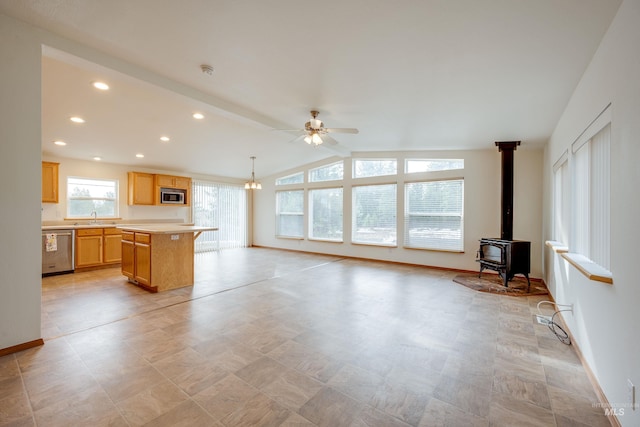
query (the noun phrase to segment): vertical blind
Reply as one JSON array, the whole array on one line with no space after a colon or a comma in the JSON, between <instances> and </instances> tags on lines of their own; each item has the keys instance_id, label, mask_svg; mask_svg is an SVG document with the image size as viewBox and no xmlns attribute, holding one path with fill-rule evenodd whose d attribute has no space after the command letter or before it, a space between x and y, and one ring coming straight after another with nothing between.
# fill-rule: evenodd
<instances>
[{"instance_id":1,"label":"vertical blind","mask_svg":"<svg viewBox=\"0 0 640 427\"><path fill-rule=\"evenodd\" d=\"M607 125L591 139L590 171L590 213L590 259L605 268L610 269L610 125Z\"/></svg>"},{"instance_id":2,"label":"vertical blind","mask_svg":"<svg viewBox=\"0 0 640 427\"><path fill-rule=\"evenodd\" d=\"M276 222L277 220L276 231L277 235L283 237L291 237L300 238L304 237L304 190L294 190L290 191L280 191L276 192Z\"/></svg>"},{"instance_id":3,"label":"vertical blind","mask_svg":"<svg viewBox=\"0 0 640 427\"><path fill-rule=\"evenodd\" d=\"M218 227L218 231L203 232L194 243L196 252L212 251L219 249L247 247L247 201L246 190L241 186L200 181L193 181L192 194L193 217L195 225L201 226Z\"/></svg>"},{"instance_id":4,"label":"vertical blind","mask_svg":"<svg viewBox=\"0 0 640 427\"><path fill-rule=\"evenodd\" d=\"M569 234L568 230L570 222L570 196L571 192L570 185L569 167L566 152L564 158L558 165L554 172L554 231L553 236L554 240L567 244L569 243Z\"/></svg>"},{"instance_id":5,"label":"vertical blind","mask_svg":"<svg viewBox=\"0 0 640 427\"><path fill-rule=\"evenodd\" d=\"M310 238L334 241L343 241L343 188L337 188L315 189L309 191L309 211L310 215L309 226L309 234Z\"/></svg>"},{"instance_id":6,"label":"vertical blind","mask_svg":"<svg viewBox=\"0 0 640 427\"><path fill-rule=\"evenodd\" d=\"M457 180L437 181L406 183L405 188L405 247L458 251L463 251L463 212L464 180Z\"/></svg>"},{"instance_id":7,"label":"vertical blind","mask_svg":"<svg viewBox=\"0 0 640 427\"><path fill-rule=\"evenodd\" d=\"M601 266L608 269L610 264L610 125L607 125L589 140L577 148L573 157L573 198L574 204L572 237L572 251L585 255L591 260Z\"/></svg>"},{"instance_id":8,"label":"vertical blind","mask_svg":"<svg viewBox=\"0 0 640 427\"><path fill-rule=\"evenodd\" d=\"M385 184L383 185L374 185L353 187L353 219L352 242L357 243L387 245L396 245L397 241L396 211L397 207L396 201L397 197L396 192L397 184Z\"/></svg>"}]
</instances>

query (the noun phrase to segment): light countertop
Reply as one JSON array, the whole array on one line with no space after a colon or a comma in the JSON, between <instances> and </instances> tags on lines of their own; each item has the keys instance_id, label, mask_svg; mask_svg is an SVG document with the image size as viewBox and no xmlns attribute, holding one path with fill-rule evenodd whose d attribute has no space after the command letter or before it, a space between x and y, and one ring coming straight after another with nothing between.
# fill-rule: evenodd
<instances>
[{"instance_id":1,"label":"light countertop","mask_svg":"<svg viewBox=\"0 0 640 427\"><path fill-rule=\"evenodd\" d=\"M161 224L141 225L143 224L127 225L124 224L120 225L116 225L116 227L125 231L138 232L153 234L168 234L191 233L200 233L206 231L215 231L219 229L216 227L211 227L197 226L186 224Z\"/></svg>"}]
</instances>

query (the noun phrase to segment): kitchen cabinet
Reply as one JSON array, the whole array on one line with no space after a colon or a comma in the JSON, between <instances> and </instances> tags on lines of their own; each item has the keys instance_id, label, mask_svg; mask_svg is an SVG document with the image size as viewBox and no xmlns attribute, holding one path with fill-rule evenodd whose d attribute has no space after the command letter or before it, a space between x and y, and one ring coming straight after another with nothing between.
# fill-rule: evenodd
<instances>
[{"instance_id":1,"label":"kitchen cabinet","mask_svg":"<svg viewBox=\"0 0 640 427\"><path fill-rule=\"evenodd\" d=\"M158 292L193 285L194 281L194 239L204 231L217 230L213 227L200 227L171 224L167 225L137 226L123 226L121 273L128 278L130 282L152 292Z\"/></svg>"},{"instance_id":2,"label":"kitchen cabinet","mask_svg":"<svg viewBox=\"0 0 640 427\"><path fill-rule=\"evenodd\" d=\"M134 278L137 283L148 286L151 284L151 239L149 234L141 233L135 233L135 271Z\"/></svg>"},{"instance_id":3,"label":"kitchen cabinet","mask_svg":"<svg viewBox=\"0 0 640 427\"><path fill-rule=\"evenodd\" d=\"M103 263L106 264L117 263L121 262L122 255L121 254L122 248L121 244L122 232L120 229L114 228L105 228L103 234Z\"/></svg>"},{"instance_id":4,"label":"kitchen cabinet","mask_svg":"<svg viewBox=\"0 0 640 427\"><path fill-rule=\"evenodd\" d=\"M98 265L102 264L103 236L103 228L97 228L95 229L80 229L76 231L76 260L75 267L79 268Z\"/></svg>"},{"instance_id":5,"label":"kitchen cabinet","mask_svg":"<svg viewBox=\"0 0 640 427\"><path fill-rule=\"evenodd\" d=\"M58 192L59 180L58 175L59 163L51 162L46 162L42 161L42 203L59 203L59 190Z\"/></svg>"},{"instance_id":6,"label":"kitchen cabinet","mask_svg":"<svg viewBox=\"0 0 640 427\"><path fill-rule=\"evenodd\" d=\"M121 246L122 231L112 227L110 228L94 228L80 229L76 230L75 261L75 267L78 269L94 267L99 267L114 264L121 262L122 244Z\"/></svg>"},{"instance_id":7,"label":"kitchen cabinet","mask_svg":"<svg viewBox=\"0 0 640 427\"><path fill-rule=\"evenodd\" d=\"M155 199L154 194L155 186L155 175L153 174L137 172L128 172L128 205L155 205Z\"/></svg>"},{"instance_id":8,"label":"kitchen cabinet","mask_svg":"<svg viewBox=\"0 0 640 427\"><path fill-rule=\"evenodd\" d=\"M191 178L187 177L159 174L154 174L138 172L128 172L128 205L137 205L175 206L190 206ZM162 204L160 196L161 188L183 190L185 193L185 201L184 205L168 204Z\"/></svg>"},{"instance_id":9,"label":"kitchen cabinet","mask_svg":"<svg viewBox=\"0 0 640 427\"><path fill-rule=\"evenodd\" d=\"M191 186L191 178L178 176L162 175L156 175L156 187L169 188L189 190Z\"/></svg>"}]
</instances>

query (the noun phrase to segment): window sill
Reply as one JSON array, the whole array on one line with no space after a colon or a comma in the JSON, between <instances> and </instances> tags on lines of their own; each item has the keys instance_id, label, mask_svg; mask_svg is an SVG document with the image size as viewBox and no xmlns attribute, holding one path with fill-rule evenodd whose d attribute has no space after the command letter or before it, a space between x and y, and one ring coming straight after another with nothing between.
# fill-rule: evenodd
<instances>
[{"instance_id":1,"label":"window sill","mask_svg":"<svg viewBox=\"0 0 640 427\"><path fill-rule=\"evenodd\" d=\"M445 249L429 248L419 247L407 246L403 246L403 248L413 250L418 250L436 252L454 253L458 253L462 254L466 252L464 250L456 249Z\"/></svg>"},{"instance_id":2,"label":"window sill","mask_svg":"<svg viewBox=\"0 0 640 427\"><path fill-rule=\"evenodd\" d=\"M545 242L545 245L551 248L554 252L559 253L568 253L568 246L566 246L561 242L549 240Z\"/></svg>"},{"instance_id":3,"label":"window sill","mask_svg":"<svg viewBox=\"0 0 640 427\"><path fill-rule=\"evenodd\" d=\"M592 261L583 255L575 253L566 252L561 254L561 256L588 278L593 281L596 281L612 285L613 283L612 273Z\"/></svg>"},{"instance_id":4,"label":"window sill","mask_svg":"<svg viewBox=\"0 0 640 427\"><path fill-rule=\"evenodd\" d=\"M283 236L277 235L276 238L280 239L297 240L304 240L304 237L292 236Z\"/></svg>"}]
</instances>

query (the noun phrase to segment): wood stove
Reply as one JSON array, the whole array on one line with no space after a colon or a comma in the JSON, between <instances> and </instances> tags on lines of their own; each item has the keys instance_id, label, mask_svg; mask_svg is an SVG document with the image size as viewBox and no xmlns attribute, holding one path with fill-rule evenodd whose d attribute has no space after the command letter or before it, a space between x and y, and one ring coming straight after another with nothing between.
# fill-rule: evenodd
<instances>
[{"instance_id":1,"label":"wood stove","mask_svg":"<svg viewBox=\"0 0 640 427\"><path fill-rule=\"evenodd\" d=\"M480 264L480 268L479 277L481 277L482 271L486 269L490 269L498 272L503 281L504 286L508 288L508 282L513 278L515 274L521 274L526 277L528 285L527 289L529 292L530 284L529 276L530 268L530 242L524 241L507 240L487 238L482 238L480 242L477 259Z\"/></svg>"},{"instance_id":2,"label":"wood stove","mask_svg":"<svg viewBox=\"0 0 640 427\"><path fill-rule=\"evenodd\" d=\"M520 141L495 142L502 156L502 168L501 181L502 185L501 204L501 238L481 238L476 260L480 265L479 278L484 269L490 269L498 272L504 282L504 286L508 288L508 282L517 274L523 274L527 280L529 291L530 285L529 275L530 269L530 242L513 240L513 154L520 142Z\"/></svg>"}]
</instances>

